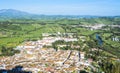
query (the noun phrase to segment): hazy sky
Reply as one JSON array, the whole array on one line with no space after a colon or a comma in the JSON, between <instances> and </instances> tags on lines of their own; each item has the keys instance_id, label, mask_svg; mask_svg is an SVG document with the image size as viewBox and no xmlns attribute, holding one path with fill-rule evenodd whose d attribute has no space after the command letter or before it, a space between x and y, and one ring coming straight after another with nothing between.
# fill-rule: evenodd
<instances>
[{"instance_id":1,"label":"hazy sky","mask_svg":"<svg viewBox=\"0 0 120 73\"><path fill-rule=\"evenodd\" d=\"M56 15L100 15L104 16L108 15L111 16L116 15L120 15L120 0L0 0L0 9L15 9L28 12L38 14Z\"/></svg>"}]
</instances>

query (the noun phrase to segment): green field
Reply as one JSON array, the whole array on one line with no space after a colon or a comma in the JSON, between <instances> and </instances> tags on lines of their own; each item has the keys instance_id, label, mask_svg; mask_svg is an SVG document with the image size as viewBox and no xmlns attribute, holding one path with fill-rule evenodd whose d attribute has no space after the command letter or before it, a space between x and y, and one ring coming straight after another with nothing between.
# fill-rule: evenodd
<instances>
[{"instance_id":1,"label":"green field","mask_svg":"<svg viewBox=\"0 0 120 73\"><path fill-rule=\"evenodd\" d=\"M107 43L107 46L106 45L106 43L104 48L109 47L108 48L104 50L108 51L108 50L113 52L111 53L120 57L119 50L120 52L120 46L119 42L116 42L111 40L111 36L112 36L114 31L117 32L119 32L119 28L118 30L114 29L110 30L103 31L105 30L94 30L92 31L86 28L81 27L78 25L87 25L85 26L99 24L111 25L114 21L114 25L119 25L120 18L113 18L113 22L111 22L111 18L103 17L100 18L87 18L71 19L49 19L51 20L47 19L43 20L42 19L32 20L25 20L21 19L23 20L18 19L20 20L15 19L3 21L0 21L0 52L2 53L1 49L2 50L3 48L1 47L12 48L13 48L17 46L23 42L25 41L42 39L42 33L53 33L62 32L60 33L69 32L73 32L77 34L79 35L77 36L79 36L83 35L88 37L90 36L89 40L87 41L92 40L96 39L95 38L95 33L100 33L102 37L104 42ZM109 27L104 27L107 28L111 28ZM118 36L120 35L115 35ZM106 38L108 39L105 39ZM108 46L109 45L111 46Z\"/></svg>"}]
</instances>

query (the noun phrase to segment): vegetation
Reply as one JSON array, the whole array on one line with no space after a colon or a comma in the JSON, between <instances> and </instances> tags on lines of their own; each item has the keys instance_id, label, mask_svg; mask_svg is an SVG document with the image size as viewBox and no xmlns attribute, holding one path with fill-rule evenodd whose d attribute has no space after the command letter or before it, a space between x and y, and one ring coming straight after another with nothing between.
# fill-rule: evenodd
<instances>
[{"instance_id":1,"label":"vegetation","mask_svg":"<svg viewBox=\"0 0 120 73\"><path fill-rule=\"evenodd\" d=\"M86 58L91 58L95 61L99 61L98 64L101 67L98 67L98 69L105 72L106 73L119 73L120 63L119 61L116 61L116 59L120 59L120 41L113 41L112 39L113 37L117 37L120 38L119 31L119 27L110 27L110 25L120 25L120 17L104 17L78 18L74 19L66 17L67 18L60 18L58 15L58 19L54 15L54 18L48 19L47 17L44 19L17 19L1 20L0 23L0 56L10 56L15 54L16 53L20 53L18 52L20 51L12 49L14 48L22 43L22 42L27 41L35 41L41 39L42 39L42 33L55 33L59 32L63 33L75 33L75 35L73 37L77 38L80 41L74 42L56 41L57 42L53 43L52 47L56 49L56 51L59 49L68 50L68 49L72 50L74 49L70 46L72 45L76 46L80 46L80 48L74 48L75 50L84 51L86 52ZM105 26L100 29L95 30L91 30L85 26L95 25L97 24L104 24ZM98 34L101 36L103 43L102 45L99 45L98 41L96 38L96 34ZM81 36L85 36L85 41L83 41L81 40ZM63 45L65 44L67 46L61 47L57 46L59 45ZM66 34L61 36L65 37L70 37ZM97 49L96 51L92 51L92 48L96 48ZM83 50L82 47L85 43L86 45ZM95 72L93 73L97 73L99 72ZM53 34L52 36L54 36ZM94 63L93 65L95 65Z\"/></svg>"}]
</instances>

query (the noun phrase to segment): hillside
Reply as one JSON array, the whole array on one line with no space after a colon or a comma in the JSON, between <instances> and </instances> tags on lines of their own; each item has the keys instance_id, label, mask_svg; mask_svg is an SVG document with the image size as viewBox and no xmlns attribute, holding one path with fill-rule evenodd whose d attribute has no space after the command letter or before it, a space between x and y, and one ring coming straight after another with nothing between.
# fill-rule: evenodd
<instances>
[{"instance_id":1,"label":"hillside","mask_svg":"<svg viewBox=\"0 0 120 73\"><path fill-rule=\"evenodd\" d=\"M40 19L47 20L51 20L55 19L53 20L62 19L83 19L84 18L88 20L88 21L92 19L92 21L96 22L100 22L100 21L104 22L106 21L102 20L99 21L99 18L102 18L108 20L108 21L115 18L116 19L120 19L120 16L101 16L87 15L48 15L38 14L34 14L22 11L13 9L4 9L0 10L0 20L5 21L3 20L17 19L23 19L21 20L26 19L30 19L28 20L35 19Z\"/></svg>"}]
</instances>

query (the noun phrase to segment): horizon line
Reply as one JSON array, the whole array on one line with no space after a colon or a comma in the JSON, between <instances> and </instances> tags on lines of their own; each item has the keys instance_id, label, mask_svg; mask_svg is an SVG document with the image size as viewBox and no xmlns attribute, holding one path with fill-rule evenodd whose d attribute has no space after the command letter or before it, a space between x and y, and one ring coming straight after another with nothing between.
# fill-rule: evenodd
<instances>
[{"instance_id":1,"label":"horizon line","mask_svg":"<svg viewBox=\"0 0 120 73\"><path fill-rule=\"evenodd\" d=\"M16 9L12 9L8 8L9 9L0 9L1 10L14 10L27 13L30 14L36 15L40 15L53 16L95 16L98 17L96 16L101 17L111 17L120 16L120 15L98 15L86 14L41 14L28 11Z\"/></svg>"}]
</instances>

